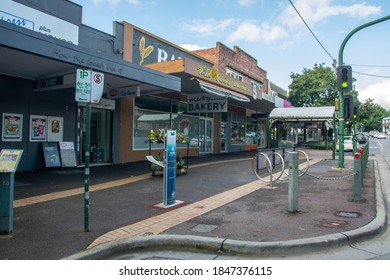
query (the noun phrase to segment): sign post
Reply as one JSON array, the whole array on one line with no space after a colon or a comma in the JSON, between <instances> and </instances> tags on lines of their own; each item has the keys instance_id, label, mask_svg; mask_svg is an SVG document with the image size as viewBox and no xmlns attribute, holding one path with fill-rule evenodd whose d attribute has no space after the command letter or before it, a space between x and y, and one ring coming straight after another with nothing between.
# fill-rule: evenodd
<instances>
[{"instance_id":1,"label":"sign post","mask_svg":"<svg viewBox=\"0 0 390 280\"><path fill-rule=\"evenodd\" d=\"M101 97L103 92L104 84L104 75L100 73L94 72L91 70L84 70L78 69L76 79L76 94L75 99L79 102L86 102L86 120L85 124L86 128L85 153L85 170L84 193L84 229L87 233L89 230L89 193L90 171L90 134L91 112L91 103L99 103Z\"/></svg>"}]
</instances>

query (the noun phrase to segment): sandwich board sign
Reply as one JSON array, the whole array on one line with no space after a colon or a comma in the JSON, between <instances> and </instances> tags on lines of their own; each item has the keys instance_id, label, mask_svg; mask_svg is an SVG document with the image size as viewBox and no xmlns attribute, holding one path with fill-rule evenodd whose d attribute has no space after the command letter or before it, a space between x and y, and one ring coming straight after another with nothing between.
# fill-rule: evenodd
<instances>
[{"instance_id":1,"label":"sandwich board sign","mask_svg":"<svg viewBox=\"0 0 390 280\"><path fill-rule=\"evenodd\" d=\"M75 100L78 102L99 103L101 97L103 92L104 86L104 74L92 71L93 70L87 70L77 69L76 80L76 91Z\"/></svg>"}]
</instances>

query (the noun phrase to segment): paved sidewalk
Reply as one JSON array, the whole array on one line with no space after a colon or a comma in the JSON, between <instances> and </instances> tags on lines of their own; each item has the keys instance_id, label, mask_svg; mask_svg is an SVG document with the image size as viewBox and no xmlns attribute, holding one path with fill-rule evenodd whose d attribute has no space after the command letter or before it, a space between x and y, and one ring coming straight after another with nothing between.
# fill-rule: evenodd
<instances>
[{"instance_id":1,"label":"paved sidewalk","mask_svg":"<svg viewBox=\"0 0 390 280\"><path fill-rule=\"evenodd\" d=\"M121 249L145 247L161 246L184 247L183 242L191 246L209 246L211 241L219 248L221 239L229 249L229 241L261 243L299 240L346 232L364 227L376 219L376 203L374 162L370 161L364 185L362 202L353 202L352 176L341 180L336 179L352 173L350 168L339 170L335 161L330 160L331 151L307 150L312 164L309 170L310 176L301 176L299 183L299 213L287 212L287 182L274 183L272 187L260 181L254 176L251 165L252 153L242 153L194 158L190 158L189 174L177 176L176 197L184 202L166 210L155 206L162 201L162 177L153 177L147 171L147 162L116 166L94 167L91 173L91 187L90 232L83 232L83 175L77 170L47 171L41 174L16 174L14 234L9 237L0 236L0 259L60 259L81 251L75 258L92 258L105 253L110 246L117 244ZM378 225L359 238L367 238L380 232L383 226L380 221ZM245 253L248 243L238 245L231 243L231 251ZM352 158L346 157L346 166L351 166ZM318 177L334 178L330 180L317 179Z\"/></svg>"}]
</instances>

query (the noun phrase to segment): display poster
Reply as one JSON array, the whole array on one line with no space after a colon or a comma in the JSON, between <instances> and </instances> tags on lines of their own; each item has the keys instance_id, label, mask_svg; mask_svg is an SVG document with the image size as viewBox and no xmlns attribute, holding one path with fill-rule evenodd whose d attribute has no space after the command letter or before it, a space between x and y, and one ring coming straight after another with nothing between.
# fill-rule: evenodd
<instances>
[{"instance_id":1,"label":"display poster","mask_svg":"<svg viewBox=\"0 0 390 280\"><path fill-rule=\"evenodd\" d=\"M7 113L3 113L2 122L2 141L22 141L23 116L22 114Z\"/></svg>"},{"instance_id":2,"label":"display poster","mask_svg":"<svg viewBox=\"0 0 390 280\"><path fill-rule=\"evenodd\" d=\"M42 143L44 158L46 167L61 167L61 161L59 152L58 147L58 143L56 142L44 142Z\"/></svg>"},{"instance_id":3,"label":"display poster","mask_svg":"<svg viewBox=\"0 0 390 280\"><path fill-rule=\"evenodd\" d=\"M30 118L30 141L46 141L47 129L47 117L45 116L31 115Z\"/></svg>"},{"instance_id":4,"label":"display poster","mask_svg":"<svg viewBox=\"0 0 390 280\"><path fill-rule=\"evenodd\" d=\"M63 124L64 120L63 117L49 116L48 117L47 140L50 142L59 142L63 141Z\"/></svg>"},{"instance_id":5,"label":"display poster","mask_svg":"<svg viewBox=\"0 0 390 280\"><path fill-rule=\"evenodd\" d=\"M76 167L77 165L75 150L73 142L61 142L59 143L61 158L62 166L65 167Z\"/></svg>"},{"instance_id":6,"label":"display poster","mask_svg":"<svg viewBox=\"0 0 390 280\"><path fill-rule=\"evenodd\" d=\"M3 149L0 153L0 172L15 172L19 163L21 157L23 152L23 150L14 150Z\"/></svg>"}]
</instances>

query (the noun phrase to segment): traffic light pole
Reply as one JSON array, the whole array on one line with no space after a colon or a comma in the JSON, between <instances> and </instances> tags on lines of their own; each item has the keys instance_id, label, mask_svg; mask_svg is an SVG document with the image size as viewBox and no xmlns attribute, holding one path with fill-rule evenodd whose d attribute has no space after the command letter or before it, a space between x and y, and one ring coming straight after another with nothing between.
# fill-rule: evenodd
<instances>
[{"instance_id":1,"label":"traffic light pole","mask_svg":"<svg viewBox=\"0 0 390 280\"><path fill-rule=\"evenodd\" d=\"M340 104L339 113L339 163L338 167L340 168L344 168L344 127L345 123L344 116L344 92L340 91L339 92L339 100ZM346 37L343 41L340 47L339 52L338 63L339 61L339 66L343 66L343 54L345 46L349 39L357 32L365 28L376 24L390 19L390 15L385 17L384 17L367 23L360 26L351 31Z\"/></svg>"}]
</instances>

